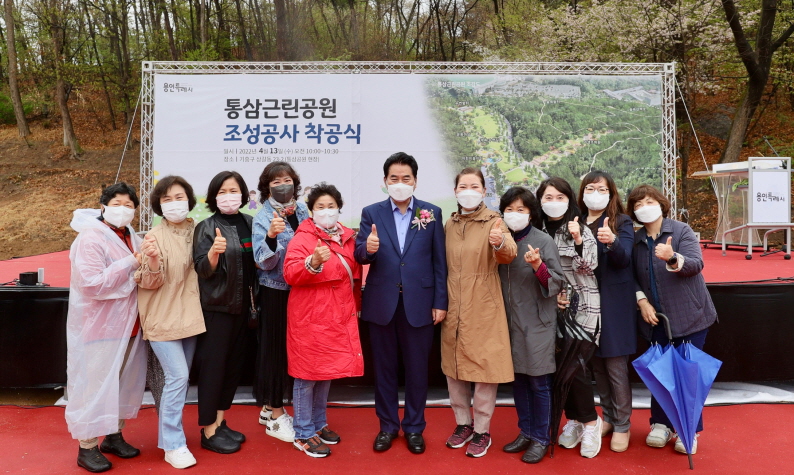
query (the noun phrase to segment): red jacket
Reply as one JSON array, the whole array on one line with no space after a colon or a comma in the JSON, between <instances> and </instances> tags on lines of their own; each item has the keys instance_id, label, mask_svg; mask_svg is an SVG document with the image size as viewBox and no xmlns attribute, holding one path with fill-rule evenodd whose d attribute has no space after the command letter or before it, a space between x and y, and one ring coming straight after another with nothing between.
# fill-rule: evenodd
<instances>
[{"instance_id":1,"label":"red jacket","mask_svg":"<svg viewBox=\"0 0 794 475\"><path fill-rule=\"evenodd\" d=\"M292 377L317 381L329 380L363 375L363 358L359 336L357 315L360 299L361 267L354 258L355 234L351 229L343 228L340 245L330 239L327 234L316 227L312 218L301 223L289 244L284 260L284 279L291 287L288 305L287 345L288 359L288 372ZM305 266L306 257L312 255L319 239L331 249L331 257L323 266L323 270L316 275L309 272ZM336 252L342 255L353 273L354 281L353 289L347 272Z\"/></svg>"}]
</instances>

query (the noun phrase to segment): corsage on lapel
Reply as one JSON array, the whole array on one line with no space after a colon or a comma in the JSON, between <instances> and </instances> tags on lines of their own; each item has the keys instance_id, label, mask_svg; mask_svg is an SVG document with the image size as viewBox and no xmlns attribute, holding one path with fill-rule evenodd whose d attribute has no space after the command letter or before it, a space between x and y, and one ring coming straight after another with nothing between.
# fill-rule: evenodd
<instances>
[{"instance_id":1,"label":"corsage on lapel","mask_svg":"<svg viewBox=\"0 0 794 475\"><path fill-rule=\"evenodd\" d=\"M435 218L432 210L417 209L414 219L412 221L412 225L411 229L419 227L422 229L425 229L427 225L435 220Z\"/></svg>"}]
</instances>

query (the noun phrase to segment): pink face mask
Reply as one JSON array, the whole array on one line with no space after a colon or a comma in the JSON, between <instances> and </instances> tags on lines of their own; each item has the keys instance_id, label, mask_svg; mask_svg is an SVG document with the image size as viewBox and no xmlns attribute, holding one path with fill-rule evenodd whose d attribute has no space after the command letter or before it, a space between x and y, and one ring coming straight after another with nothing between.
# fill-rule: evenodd
<instances>
[{"instance_id":1,"label":"pink face mask","mask_svg":"<svg viewBox=\"0 0 794 475\"><path fill-rule=\"evenodd\" d=\"M239 209L242 205L242 194L238 193L236 194L228 194L218 195L216 198L216 203L218 208L222 214L226 214L228 215L237 213Z\"/></svg>"}]
</instances>

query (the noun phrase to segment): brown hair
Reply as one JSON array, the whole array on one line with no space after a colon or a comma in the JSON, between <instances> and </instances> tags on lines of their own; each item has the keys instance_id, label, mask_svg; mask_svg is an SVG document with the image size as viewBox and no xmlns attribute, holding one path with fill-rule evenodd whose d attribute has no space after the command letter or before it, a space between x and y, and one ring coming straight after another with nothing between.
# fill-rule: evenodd
<instances>
[{"instance_id":1,"label":"brown hair","mask_svg":"<svg viewBox=\"0 0 794 475\"><path fill-rule=\"evenodd\" d=\"M647 197L649 197L659 202L663 217L667 218L671 206L669 200L656 188L650 185L645 184L635 187L629 194L627 206L627 210L632 219L637 222L641 222L636 217L634 210L636 203Z\"/></svg>"},{"instance_id":2,"label":"brown hair","mask_svg":"<svg viewBox=\"0 0 794 475\"><path fill-rule=\"evenodd\" d=\"M259 178L258 188L260 195L260 201L263 205L270 197L270 182L282 176L289 176L293 179L294 192L293 199L299 196L301 188L299 175L289 163L281 161L277 161L268 164L264 169Z\"/></svg>"},{"instance_id":3,"label":"brown hair","mask_svg":"<svg viewBox=\"0 0 794 475\"><path fill-rule=\"evenodd\" d=\"M183 187L187 196L189 210L192 210L196 204L196 199L192 187L182 176L169 175L161 179L160 179L150 194L150 202L152 209L157 215L162 217L162 212L160 200L168 191L173 185L179 185Z\"/></svg>"},{"instance_id":4,"label":"brown hair","mask_svg":"<svg viewBox=\"0 0 794 475\"><path fill-rule=\"evenodd\" d=\"M486 186L484 176L479 168L471 167L465 167L461 172L456 175L455 180L455 189L458 186L460 178L465 175L476 175L479 179L482 185L484 190ZM459 203L457 206L458 213L462 213L462 208Z\"/></svg>"},{"instance_id":5,"label":"brown hair","mask_svg":"<svg viewBox=\"0 0 794 475\"><path fill-rule=\"evenodd\" d=\"M479 168L467 167L462 170L455 178L455 188L457 188L460 178L465 175L470 175L472 174L478 176L484 189L485 187L485 180L484 176Z\"/></svg>"},{"instance_id":6,"label":"brown hair","mask_svg":"<svg viewBox=\"0 0 794 475\"><path fill-rule=\"evenodd\" d=\"M611 175L606 172L600 171L592 171L583 177L580 187L578 199L578 205L582 213L586 215L588 209L583 200L586 186L604 179L607 184L607 188L609 189L610 199L604 211L609 219L609 227L613 233L617 234L618 218L619 220L621 215L625 214L625 210L621 201L618 189Z\"/></svg>"}]
</instances>

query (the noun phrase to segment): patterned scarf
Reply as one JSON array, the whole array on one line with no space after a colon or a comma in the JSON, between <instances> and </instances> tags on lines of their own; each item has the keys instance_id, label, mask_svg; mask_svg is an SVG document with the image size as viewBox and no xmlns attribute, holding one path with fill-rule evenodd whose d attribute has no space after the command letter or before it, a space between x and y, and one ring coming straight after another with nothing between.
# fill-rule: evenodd
<instances>
[{"instance_id":1,"label":"patterned scarf","mask_svg":"<svg viewBox=\"0 0 794 475\"><path fill-rule=\"evenodd\" d=\"M316 224L315 225L316 227L327 234L330 238L332 240L341 246L341 236L343 232L343 229L340 223L337 222L335 229L326 229Z\"/></svg>"},{"instance_id":2,"label":"patterned scarf","mask_svg":"<svg viewBox=\"0 0 794 475\"><path fill-rule=\"evenodd\" d=\"M282 218L295 214L296 210L296 202L294 198L285 204L277 202L272 196L268 198L268 201L273 208L277 211Z\"/></svg>"}]
</instances>

